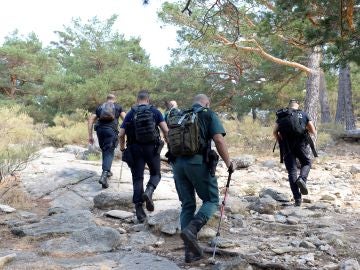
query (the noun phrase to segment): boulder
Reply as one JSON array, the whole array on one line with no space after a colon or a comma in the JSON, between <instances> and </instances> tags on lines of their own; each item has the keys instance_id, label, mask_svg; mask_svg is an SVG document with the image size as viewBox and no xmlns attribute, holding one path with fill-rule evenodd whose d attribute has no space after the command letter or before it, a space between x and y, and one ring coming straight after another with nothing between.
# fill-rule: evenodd
<instances>
[{"instance_id":1,"label":"boulder","mask_svg":"<svg viewBox=\"0 0 360 270\"><path fill-rule=\"evenodd\" d=\"M233 159L232 160L234 166L234 170L235 169L247 168L255 163L255 157L251 155L241 155L243 156L236 157Z\"/></svg>"}]
</instances>

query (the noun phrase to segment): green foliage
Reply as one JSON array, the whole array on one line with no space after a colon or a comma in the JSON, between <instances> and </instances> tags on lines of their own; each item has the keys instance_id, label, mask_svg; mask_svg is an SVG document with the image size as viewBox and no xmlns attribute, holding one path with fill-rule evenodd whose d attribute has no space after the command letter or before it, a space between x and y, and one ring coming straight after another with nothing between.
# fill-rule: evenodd
<instances>
[{"instance_id":1,"label":"green foliage","mask_svg":"<svg viewBox=\"0 0 360 270\"><path fill-rule=\"evenodd\" d=\"M148 56L140 46L140 40L133 38L126 40L112 29L117 17L115 15L102 23L95 17L84 24L80 19L74 19L71 26L65 27L64 31L57 31L59 37L59 41L53 43L53 49L52 53L57 55L59 61L66 72L60 72L47 80L46 84L49 94L49 99L48 103L57 106L58 110L69 113L75 110L73 108L81 108L94 109L100 103L101 103L109 92L116 94L120 103L126 106L130 106L134 101L135 92L142 88L150 88L154 85L152 73ZM54 93L53 89L61 90Z\"/></svg>"},{"instance_id":2,"label":"green foliage","mask_svg":"<svg viewBox=\"0 0 360 270\"><path fill-rule=\"evenodd\" d=\"M319 45L323 46L325 51L329 56L327 64L330 66L351 62L360 63L359 39L360 29L360 16L354 1L320 0L315 0L310 2L306 0L296 0L292 1L278 0L275 3L275 9L271 17L275 23L283 28L288 28L289 32L295 33L307 43L307 46L312 47Z\"/></svg>"}]
</instances>

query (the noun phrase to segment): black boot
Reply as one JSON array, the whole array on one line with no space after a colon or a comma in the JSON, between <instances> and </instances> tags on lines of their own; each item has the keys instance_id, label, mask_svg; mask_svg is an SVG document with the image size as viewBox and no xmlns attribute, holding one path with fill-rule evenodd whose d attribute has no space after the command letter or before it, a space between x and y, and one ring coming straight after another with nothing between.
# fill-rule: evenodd
<instances>
[{"instance_id":1,"label":"black boot","mask_svg":"<svg viewBox=\"0 0 360 270\"><path fill-rule=\"evenodd\" d=\"M152 184L148 184L145 191L142 195L142 199L146 202L146 209L151 212L154 211L154 204L152 198L153 193L155 189L155 188Z\"/></svg>"},{"instance_id":2,"label":"black boot","mask_svg":"<svg viewBox=\"0 0 360 270\"><path fill-rule=\"evenodd\" d=\"M135 206L136 214L137 218L139 222L139 223L143 223L145 221L146 217L146 215L143 208L143 204L141 203L137 203Z\"/></svg>"},{"instance_id":3,"label":"black boot","mask_svg":"<svg viewBox=\"0 0 360 270\"><path fill-rule=\"evenodd\" d=\"M107 177L109 178L113 176L113 173L110 171L108 171Z\"/></svg>"},{"instance_id":4,"label":"black boot","mask_svg":"<svg viewBox=\"0 0 360 270\"><path fill-rule=\"evenodd\" d=\"M202 254L200 253L195 254L192 252L190 250L187 244L185 244L185 262L188 263L192 263L192 262L200 260L202 258Z\"/></svg>"},{"instance_id":5,"label":"black boot","mask_svg":"<svg viewBox=\"0 0 360 270\"><path fill-rule=\"evenodd\" d=\"M297 185L300 190L300 191L302 195L306 195L308 194L308 190L305 182L301 177L299 177L296 182Z\"/></svg>"},{"instance_id":6,"label":"black boot","mask_svg":"<svg viewBox=\"0 0 360 270\"><path fill-rule=\"evenodd\" d=\"M198 217L194 217L196 218L192 219L185 229L183 229L180 235L182 239L184 242L185 246L188 246L190 252L191 252L195 255L201 257L203 253L202 249L199 245L197 239L197 234L200 230L205 224L207 222L202 218Z\"/></svg>"},{"instance_id":7,"label":"black boot","mask_svg":"<svg viewBox=\"0 0 360 270\"><path fill-rule=\"evenodd\" d=\"M107 180L108 176L108 171L103 171L101 177L100 176L99 183L103 186L101 187L105 189L109 187Z\"/></svg>"}]
</instances>

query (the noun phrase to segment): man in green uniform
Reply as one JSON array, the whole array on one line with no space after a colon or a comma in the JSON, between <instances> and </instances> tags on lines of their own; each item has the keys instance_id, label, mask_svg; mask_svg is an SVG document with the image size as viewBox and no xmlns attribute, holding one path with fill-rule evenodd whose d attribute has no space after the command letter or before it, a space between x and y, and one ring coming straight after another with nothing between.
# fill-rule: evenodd
<instances>
[{"instance_id":1,"label":"man in green uniform","mask_svg":"<svg viewBox=\"0 0 360 270\"><path fill-rule=\"evenodd\" d=\"M208 164L207 165L205 155L208 144L214 141L218 152L228 168L229 172L234 170L229 157L227 146L224 140L225 131L216 113L209 109L210 101L208 97L202 93L194 97L193 107L194 111L198 111L198 119L201 141L205 143L201 148L198 154L190 156L184 156L176 157L173 168L175 183L176 187L182 206L180 217L181 229L181 238L183 239L185 247L185 262L192 262L198 260L202 257L202 250L197 241L197 234L218 209L219 199L217 180L216 176L211 176ZM202 205L195 215L196 203L195 192L202 201Z\"/></svg>"}]
</instances>

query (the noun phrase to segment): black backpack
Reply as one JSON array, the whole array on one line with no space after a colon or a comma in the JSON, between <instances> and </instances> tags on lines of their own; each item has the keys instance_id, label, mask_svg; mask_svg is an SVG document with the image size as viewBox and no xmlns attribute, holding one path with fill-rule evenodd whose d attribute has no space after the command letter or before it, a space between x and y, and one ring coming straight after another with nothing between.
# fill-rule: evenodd
<instances>
[{"instance_id":1,"label":"black backpack","mask_svg":"<svg viewBox=\"0 0 360 270\"><path fill-rule=\"evenodd\" d=\"M200 107L198 110L190 109L182 111L180 110L173 110L168 114L167 118L167 122L169 130L168 135L168 145L170 153L175 156L189 156L194 155L200 153L202 144L201 145L200 131L198 123L198 112L202 111L204 108Z\"/></svg>"},{"instance_id":2,"label":"black backpack","mask_svg":"<svg viewBox=\"0 0 360 270\"><path fill-rule=\"evenodd\" d=\"M99 120L105 122L110 122L114 120L115 120L115 104L112 102L106 102L101 105L101 109L99 117Z\"/></svg>"},{"instance_id":3,"label":"black backpack","mask_svg":"<svg viewBox=\"0 0 360 270\"><path fill-rule=\"evenodd\" d=\"M284 108L277 111L276 114L277 118L278 130L282 136L286 137L295 138L301 137L304 136L306 129L305 125L301 123L301 117L299 117L300 111L301 110L296 110L288 108Z\"/></svg>"},{"instance_id":4,"label":"black backpack","mask_svg":"<svg viewBox=\"0 0 360 270\"><path fill-rule=\"evenodd\" d=\"M156 142L159 138L159 131L156 125L153 112L151 109L151 105L145 105L140 106L136 106L133 108L134 112L133 123L135 138L136 142L141 143L151 143Z\"/></svg>"}]
</instances>

